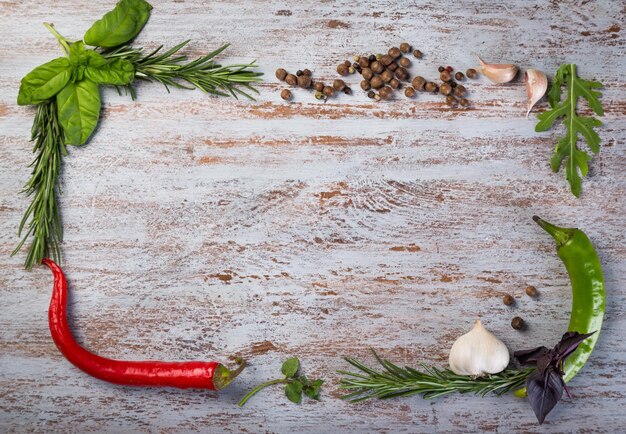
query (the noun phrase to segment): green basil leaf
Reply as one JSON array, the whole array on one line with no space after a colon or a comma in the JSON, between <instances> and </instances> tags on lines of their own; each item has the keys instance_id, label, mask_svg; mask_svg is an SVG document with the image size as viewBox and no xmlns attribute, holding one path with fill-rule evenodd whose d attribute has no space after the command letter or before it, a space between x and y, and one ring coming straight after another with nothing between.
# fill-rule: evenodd
<instances>
[{"instance_id":1,"label":"green basil leaf","mask_svg":"<svg viewBox=\"0 0 626 434\"><path fill-rule=\"evenodd\" d=\"M87 53L89 57L85 73L85 77L94 82L100 84L123 85L129 84L134 79L135 69L132 63L124 59L119 58L111 60L108 60L98 53L90 49Z\"/></svg>"},{"instance_id":2,"label":"green basil leaf","mask_svg":"<svg viewBox=\"0 0 626 434\"><path fill-rule=\"evenodd\" d=\"M304 391L305 395L312 399L317 400L319 400L319 395L320 389L323 383L323 380L319 379L318 379L304 387Z\"/></svg>"},{"instance_id":3,"label":"green basil leaf","mask_svg":"<svg viewBox=\"0 0 626 434\"><path fill-rule=\"evenodd\" d=\"M68 83L57 95L57 106L59 121L64 131L66 138L66 142L71 145L81 145L85 143L96 127L99 117L101 104L98 85L92 81L86 79L82 81L74 83Z\"/></svg>"},{"instance_id":4,"label":"green basil leaf","mask_svg":"<svg viewBox=\"0 0 626 434\"><path fill-rule=\"evenodd\" d=\"M21 81L17 102L20 105L38 104L52 97L64 88L70 79L72 70L69 58L61 57L39 66L25 76Z\"/></svg>"},{"instance_id":5,"label":"green basil leaf","mask_svg":"<svg viewBox=\"0 0 626 434\"><path fill-rule=\"evenodd\" d=\"M86 33L84 37L85 43L92 46L103 47L115 47L126 43L135 37L141 30L148 20L152 6L144 0L120 0L113 10L104 15L100 20L96 21Z\"/></svg>"},{"instance_id":6,"label":"green basil leaf","mask_svg":"<svg viewBox=\"0 0 626 434\"><path fill-rule=\"evenodd\" d=\"M290 383L285 386L285 394L290 401L299 404L302 400L302 391L303 385L298 381L296 380Z\"/></svg>"},{"instance_id":7,"label":"green basil leaf","mask_svg":"<svg viewBox=\"0 0 626 434\"><path fill-rule=\"evenodd\" d=\"M299 368L299 362L298 358L294 357L293 358L287 359L283 364L281 368L281 372L288 378L295 376Z\"/></svg>"}]
</instances>

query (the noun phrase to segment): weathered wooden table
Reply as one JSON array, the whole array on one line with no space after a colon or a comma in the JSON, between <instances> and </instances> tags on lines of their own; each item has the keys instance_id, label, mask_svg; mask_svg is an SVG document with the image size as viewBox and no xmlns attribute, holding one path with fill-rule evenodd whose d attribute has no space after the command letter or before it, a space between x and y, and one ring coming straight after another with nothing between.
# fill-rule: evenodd
<instances>
[{"instance_id":1,"label":"weathered wooden table","mask_svg":"<svg viewBox=\"0 0 626 434\"><path fill-rule=\"evenodd\" d=\"M193 38L188 52L200 55L229 40L233 45L222 58L227 63L257 59L266 75L257 102L210 98L198 92L166 91L158 85L140 85L136 103L110 89L103 92L103 116L96 136L85 147L71 149L63 170L64 265L71 285L71 318L78 340L95 352L111 357L183 360L245 356L253 365L224 393L115 387L84 375L60 356L49 336L46 315L52 279L47 269L22 270L24 253L9 259L27 198L17 194L27 178L31 147L28 137L34 109L15 105L19 80L27 71L59 54L57 43L40 23L50 20L67 37L76 38L114 2L64 1L2 1L0 67L0 431L213 432L623 432L626 426L625 331L626 274L625 225L626 114L624 4L618 1L592 2L369 2L153 1L153 15L135 45L153 47ZM372 363L369 346L397 363L445 365L449 346L479 317L513 349L553 344L567 327L570 304L569 280L549 237L530 220L534 213L558 224L582 227L597 246L603 264L607 289L607 315L603 332L589 365L571 384L575 399L562 401L540 429L528 405L512 396L480 398L456 395L430 401L414 398L351 405L339 400L337 369L347 368L342 356L353 355ZM273 69L312 68L316 77L335 78L335 64L357 52L378 52L407 40L426 54L410 71L434 78L437 65L475 66L474 52L492 61L509 61L553 73L561 62L578 63L581 76L603 81L605 114L600 156L594 157L581 199L573 198L562 173L552 174L548 164L557 132L534 133L534 118L526 119L523 80L496 87L483 78L470 84L472 110L448 109L437 96L420 94L418 99L373 103L359 89L356 75L347 79L356 91L321 104L308 92L296 90L294 103L282 102ZM301 357L305 374L326 378L321 402L288 403L279 388L264 391L241 410L235 403L250 387L279 374L280 362L292 354ZM527 319L529 330L521 334L508 325L515 314ZM526 284L537 285L542 296L535 301L522 294ZM517 306L510 310L500 300L504 293L516 295Z\"/></svg>"}]
</instances>

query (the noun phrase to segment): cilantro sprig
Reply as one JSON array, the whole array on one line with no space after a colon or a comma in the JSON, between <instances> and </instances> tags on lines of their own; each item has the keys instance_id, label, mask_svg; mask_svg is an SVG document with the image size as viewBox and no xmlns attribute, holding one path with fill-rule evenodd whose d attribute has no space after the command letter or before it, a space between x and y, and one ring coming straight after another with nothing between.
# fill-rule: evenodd
<instances>
[{"instance_id":1,"label":"cilantro sprig","mask_svg":"<svg viewBox=\"0 0 626 434\"><path fill-rule=\"evenodd\" d=\"M304 375L299 374L300 363L298 358L294 357L288 359L282 364L281 371L285 378L274 379L263 383L253 389L241 399L238 405L242 407L250 398L263 389L269 386L277 384L284 384L284 392L287 398L292 402L298 404L302 402L302 393L311 399L319 400L319 394L321 387L324 382L322 379L310 380Z\"/></svg>"}]
</instances>

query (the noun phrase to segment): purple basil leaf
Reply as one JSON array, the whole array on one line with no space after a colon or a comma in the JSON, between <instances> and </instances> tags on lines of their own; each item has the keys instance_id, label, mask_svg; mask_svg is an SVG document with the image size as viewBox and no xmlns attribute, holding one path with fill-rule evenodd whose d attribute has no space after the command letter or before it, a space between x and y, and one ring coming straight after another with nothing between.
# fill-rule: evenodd
<instances>
[{"instance_id":1,"label":"purple basil leaf","mask_svg":"<svg viewBox=\"0 0 626 434\"><path fill-rule=\"evenodd\" d=\"M581 334L577 332L568 332L564 334L560 342L555 347L559 361L562 361L568 356L575 351L579 344L587 338L595 333L595 331L587 334Z\"/></svg>"},{"instance_id":2,"label":"purple basil leaf","mask_svg":"<svg viewBox=\"0 0 626 434\"><path fill-rule=\"evenodd\" d=\"M538 360L545 356L549 351L546 347L542 346L533 349L518 351L514 352L514 357L523 365L529 365L536 364Z\"/></svg>"},{"instance_id":3,"label":"purple basil leaf","mask_svg":"<svg viewBox=\"0 0 626 434\"><path fill-rule=\"evenodd\" d=\"M537 362L537 369L542 372L546 370L549 366L556 366L558 362L557 354L556 351L551 349L546 352Z\"/></svg>"},{"instance_id":4,"label":"purple basil leaf","mask_svg":"<svg viewBox=\"0 0 626 434\"><path fill-rule=\"evenodd\" d=\"M542 424L549 412L553 409L560 399L563 393L564 387L564 383L560 374L554 368L549 368L543 372L536 370L526 379L526 387L529 402L540 424Z\"/></svg>"}]
</instances>

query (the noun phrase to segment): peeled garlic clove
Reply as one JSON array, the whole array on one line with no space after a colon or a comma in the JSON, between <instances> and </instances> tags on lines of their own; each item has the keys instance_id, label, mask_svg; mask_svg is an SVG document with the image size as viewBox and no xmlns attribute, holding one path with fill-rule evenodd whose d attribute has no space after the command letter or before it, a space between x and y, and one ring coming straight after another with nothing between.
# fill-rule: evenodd
<instances>
[{"instance_id":1,"label":"peeled garlic clove","mask_svg":"<svg viewBox=\"0 0 626 434\"><path fill-rule=\"evenodd\" d=\"M454 343L450 351L449 360L450 369L457 375L464 375L477 377L501 372L506 368L509 362L509 352L505 344L484 328L478 319L471 331L458 338Z\"/></svg>"},{"instance_id":2,"label":"peeled garlic clove","mask_svg":"<svg viewBox=\"0 0 626 434\"><path fill-rule=\"evenodd\" d=\"M478 58L480 62L481 66L480 68L483 74L487 77L493 82L498 84L510 82L517 74L518 70L517 66L510 64L488 64L483 61L479 56Z\"/></svg>"},{"instance_id":3,"label":"peeled garlic clove","mask_svg":"<svg viewBox=\"0 0 626 434\"><path fill-rule=\"evenodd\" d=\"M528 100L526 117L528 117L531 110L536 103L543 97L547 90L548 86L548 81L546 75L541 71L534 69L528 69L525 73L525 83Z\"/></svg>"}]
</instances>

